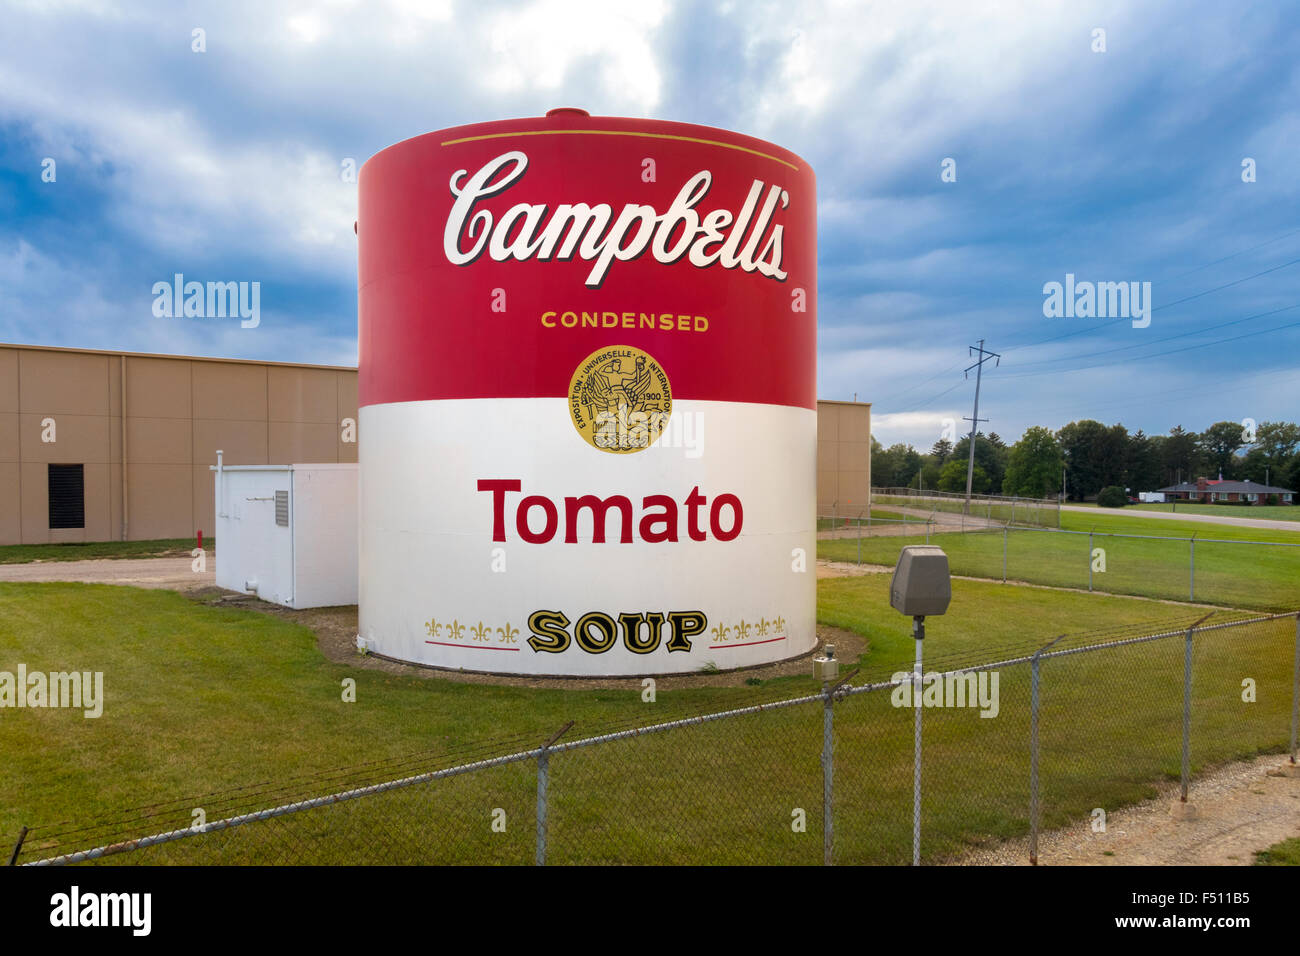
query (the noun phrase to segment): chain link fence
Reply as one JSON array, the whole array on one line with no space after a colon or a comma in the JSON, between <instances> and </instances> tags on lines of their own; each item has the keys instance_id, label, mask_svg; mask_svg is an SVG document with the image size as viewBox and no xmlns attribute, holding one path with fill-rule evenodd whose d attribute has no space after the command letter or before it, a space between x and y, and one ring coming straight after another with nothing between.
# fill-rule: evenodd
<instances>
[{"instance_id":1,"label":"chain link fence","mask_svg":"<svg viewBox=\"0 0 1300 956\"><path fill-rule=\"evenodd\" d=\"M559 728L549 740L503 740L142 807L94 820L31 827L20 834L10 862L43 865L90 862L120 864L786 864L1023 863L1035 860L1040 832L1066 833L1084 844L1108 812L1152 796L1163 781L1177 780L1194 800L1196 775L1231 760L1288 750L1294 764L1300 711L1300 613L1265 615L1184 609L1145 625L1037 639L987 655L949 656L927 661L919 677L911 660L851 674L819 693L783 699L768 688L755 689L752 700L724 711L660 713L667 719L633 725Z\"/></svg>"},{"instance_id":2,"label":"chain link fence","mask_svg":"<svg viewBox=\"0 0 1300 956\"><path fill-rule=\"evenodd\" d=\"M1063 530L992 524L960 530L931 520L900 521L840 519L834 531L819 531L818 557L837 561L888 566L895 565L902 547L920 540L943 545L953 573L966 576L1265 610L1285 608L1294 595L1294 582L1300 575L1300 544L1295 543ZM828 526L829 518L820 518L819 527Z\"/></svg>"},{"instance_id":3,"label":"chain link fence","mask_svg":"<svg viewBox=\"0 0 1300 956\"><path fill-rule=\"evenodd\" d=\"M1002 495L972 495L969 500L963 493L887 487L872 489L871 510L891 510L904 509L941 520L943 516L954 516L978 527L979 519L992 523L1054 528L1060 528L1060 501L1056 498L1036 499Z\"/></svg>"}]
</instances>

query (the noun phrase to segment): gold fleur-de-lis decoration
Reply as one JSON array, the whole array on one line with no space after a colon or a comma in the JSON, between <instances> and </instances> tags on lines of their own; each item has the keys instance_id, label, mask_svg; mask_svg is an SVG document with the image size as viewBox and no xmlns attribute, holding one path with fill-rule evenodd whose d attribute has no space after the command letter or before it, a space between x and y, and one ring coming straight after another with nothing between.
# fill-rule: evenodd
<instances>
[{"instance_id":1,"label":"gold fleur-de-lis decoration","mask_svg":"<svg viewBox=\"0 0 1300 956\"><path fill-rule=\"evenodd\" d=\"M774 627L779 631L784 630L786 625L784 618L780 616L774 621Z\"/></svg>"},{"instance_id":2,"label":"gold fleur-de-lis decoration","mask_svg":"<svg viewBox=\"0 0 1300 956\"><path fill-rule=\"evenodd\" d=\"M756 627L756 634L759 636L764 636L769 632L771 624L764 616Z\"/></svg>"},{"instance_id":3,"label":"gold fleur-de-lis decoration","mask_svg":"<svg viewBox=\"0 0 1300 956\"><path fill-rule=\"evenodd\" d=\"M720 624L711 629L715 639L720 641L724 641L728 640L728 635L731 629L726 624Z\"/></svg>"},{"instance_id":4,"label":"gold fleur-de-lis decoration","mask_svg":"<svg viewBox=\"0 0 1300 956\"><path fill-rule=\"evenodd\" d=\"M461 640L465 630L465 626L459 623L458 619L454 619L450 624L446 625L448 636L454 640Z\"/></svg>"},{"instance_id":5,"label":"gold fleur-de-lis decoration","mask_svg":"<svg viewBox=\"0 0 1300 956\"><path fill-rule=\"evenodd\" d=\"M506 626L496 628L499 643L513 644L517 642L517 638L519 634L518 628L513 627L507 622Z\"/></svg>"},{"instance_id":6,"label":"gold fleur-de-lis decoration","mask_svg":"<svg viewBox=\"0 0 1300 956\"><path fill-rule=\"evenodd\" d=\"M426 629L430 636L434 638L438 637L442 627L433 617L426 624Z\"/></svg>"},{"instance_id":7,"label":"gold fleur-de-lis decoration","mask_svg":"<svg viewBox=\"0 0 1300 956\"><path fill-rule=\"evenodd\" d=\"M735 628L737 639L742 640L747 638L751 629L751 625L742 619Z\"/></svg>"},{"instance_id":8,"label":"gold fleur-de-lis decoration","mask_svg":"<svg viewBox=\"0 0 1300 956\"><path fill-rule=\"evenodd\" d=\"M491 633L491 628L487 626L481 621L476 626L469 629L472 635L474 640L480 642L487 642Z\"/></svg>"}]
</instances>

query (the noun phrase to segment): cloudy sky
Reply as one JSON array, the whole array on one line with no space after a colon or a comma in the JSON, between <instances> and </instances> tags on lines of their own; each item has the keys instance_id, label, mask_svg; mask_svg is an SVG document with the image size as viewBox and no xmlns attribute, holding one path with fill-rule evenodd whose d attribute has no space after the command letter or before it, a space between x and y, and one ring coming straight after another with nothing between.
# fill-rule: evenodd
<instances>
[{"instance_id":1,"label":"cloudy sky","mask_svg":"<svg viewBox=\"0 0 1300 956\"><path fill-rule=\"evenodd\" d=\"M340 171L411 135L468 122L541 114L557 105L720 126L769 139L803 155L819 175L819 396L873 402L876 437L927 447L971 408L968 347L981 338L1004 358L986 370L980 412L1003 437L1088 416L1160 433L1177 424L1198 430L1217 420L1300 418L1300 42L1296 4L1021 2L699 2L590 0L165 3L137 0L7 0L0 8L0 342L346 364L356 363L355 188ZM197 278L261 281L261 325L153 317L152 284L179 272ZM1044 315L1045 283L1150 282L1151 322Z\"/></svg>"}]
</instances>

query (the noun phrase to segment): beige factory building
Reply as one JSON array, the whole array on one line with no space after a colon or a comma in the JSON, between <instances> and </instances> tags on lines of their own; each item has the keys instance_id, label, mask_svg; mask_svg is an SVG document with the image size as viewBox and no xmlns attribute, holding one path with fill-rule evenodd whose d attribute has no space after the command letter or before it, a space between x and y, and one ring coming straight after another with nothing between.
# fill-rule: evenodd
<instances>
[{"instance_id":1,"label":"beige factory building","mask_svg":"<svg viewBox=\"0 0 1300 956\"><path fill-rule=\"evenodd\" d=\"M214 527L214 466L219 448L227 464L356 462L358 450L350 424L358 417L356 368L0 344L0 544L189 538ZM870 483L870 404L818 401L818 513L854 514L866 507Z\"/></svg>"}]
</instances>

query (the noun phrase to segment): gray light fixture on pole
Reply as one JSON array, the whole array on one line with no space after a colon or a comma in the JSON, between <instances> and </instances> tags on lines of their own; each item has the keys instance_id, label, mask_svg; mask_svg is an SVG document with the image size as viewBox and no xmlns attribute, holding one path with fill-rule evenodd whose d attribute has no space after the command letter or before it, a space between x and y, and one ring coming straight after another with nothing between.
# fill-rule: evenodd
<instances>
[{"instance_id":1,"label":"gray light fixture on pole","mask_svg":"<svg viewBox=\"0 0 1300 956\"><path fill-rule=\"evenodd\" d=\"M916 658L911 683L914 726L913 847L912 864L920 865L922 734L922 651L926 615L943 615L951 602L951 583L947 556L940 547L928 545L916 545L903 548L893 574L890 593L891 607L913 618Z\"/></svg>"}]
</instances>

